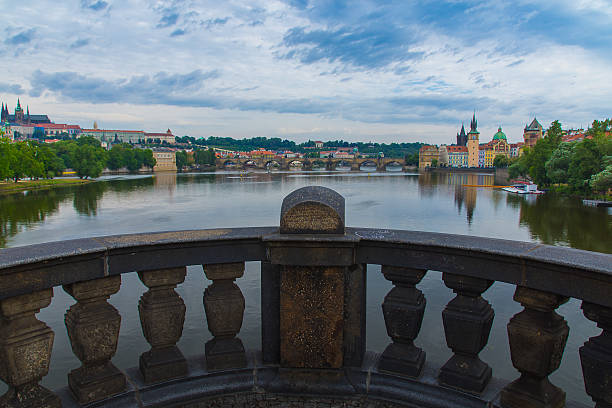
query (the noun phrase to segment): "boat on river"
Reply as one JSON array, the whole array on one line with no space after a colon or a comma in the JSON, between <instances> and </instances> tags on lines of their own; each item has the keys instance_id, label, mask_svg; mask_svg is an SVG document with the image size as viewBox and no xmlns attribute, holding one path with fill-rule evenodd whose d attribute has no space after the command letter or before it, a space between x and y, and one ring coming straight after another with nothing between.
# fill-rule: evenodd
<instances>
[{"instance_id":1,"label":"boat on river","mask_svg":"<svg viewBox=\"0 0 612 408\"><path fill-rule=\"evenodd\" d=\"M502 190L512 193L519 194L544 194L544 191L538 190L537 185L532 183L522 182L518 182L510 186L502 188Z\"/></svg>"}]
</instances>

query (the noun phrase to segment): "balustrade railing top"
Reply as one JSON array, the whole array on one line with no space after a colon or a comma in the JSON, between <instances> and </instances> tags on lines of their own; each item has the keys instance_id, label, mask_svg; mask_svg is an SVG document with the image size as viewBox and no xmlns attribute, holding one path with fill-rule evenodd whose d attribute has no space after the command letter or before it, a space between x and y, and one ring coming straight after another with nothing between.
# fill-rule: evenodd
<instances>
[{"instance_id":1,"label":"balustrade railing top","mask_svg":"<svg viewBox=\"0 0 612 408\"><path fill-rule=\"evenodd\" d=\"M429 232L344 227L344 198L329 189L310 187L291 193L283 203L280 226L161 232L78 239L0 250L0 377L11 388L0 400L0 407L56 407L73 404L105 404L106 399L119 406L159 406L180 400L186 404L216 395L254 391L290 395L324 394L351 398L360 395L388 405L437 406L564 407L566 394L548 381L548 375L558 368L568 335L568 325L554 310L570 297L582 300L585 316L603 328L602 334L589 340L580 350L586 390L600 408L612 405L612 255L531 243ZM186 306L174 288L183 282L187 265L204 265L205 275L213 282L203 294L208 327L214 337L205 346L206 373L224 372L229 385L234 372L242 385L200 392L196 390L146 402L146 393L194 380L188 362L176 345L181 336ZM140 356L139 378L128 380L110 361L116 352L121 316L106 300L120 289L121 274L136 271L148 289L138 305L144 335L152 348ZM489 386L493 370L477 356L486 345L494 316L493 307L480 296L497 280L518 286L513 298L525 308L507 324L513 366L521 373L520 378L496 391ZM72 348L83 365L69 374L68 385L72 399L61 398L37 384L48 371L54 332L34 315L51 302L52 288L61 286L78 301L66 314L66 324ZM444 284L457 294L442 313L446 340L454 356L429 379L425 379L426 353L415 345L426 305L426 297L416 286L429 269L442 272ZM368 358L365 348L365 264L381 264L383 275L395 285L382 304L387 331L392 341L380 357ZM262 261L262 355L251 362L238 335L241 327L245 300L234 280L241 278L245 261ZM137 393L127 384L142 384ZM210 378L199 373L197 381ZM253 374L244 368L255 366Z\"/></svg>"}]
</instances>

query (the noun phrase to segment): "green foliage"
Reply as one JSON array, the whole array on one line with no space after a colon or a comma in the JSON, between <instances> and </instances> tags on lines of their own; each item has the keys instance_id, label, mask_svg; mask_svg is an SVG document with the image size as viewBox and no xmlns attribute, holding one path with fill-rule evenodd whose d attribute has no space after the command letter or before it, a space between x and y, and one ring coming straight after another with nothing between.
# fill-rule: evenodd
<instances>
[{"instance_id":1,"label":"green foliage","mask_svg":"<svg viewBox=\"0 0 612 408\"><path fill-rule=\"evenodd\" d=\"M98 145L97 147L92 144L86 142L84 143L78 144L70 159L72 167L80 178L94 178L99 177L108 159L108 155L106 151Z\"/></svg>"},{"instance_id":2,"label":"green foliage","mask_svg":"<svg viewBox=\"0 0 612 408\"><path fill-rule=\"evenodd\" d=\"M0 180L6 180L12 176L11 168L10 167L12 151L11 146L9 139L5 138L0 138Z\"/></svg>"},{"instance_id":3,"label":"green foliage","mask_svg":"<svg viewBox=\"0 0 612 408\"><path fill-rule=\"evenodd\" d=\"M568 174L569 176L568 183L579 192L590 193L590 187L589 182L592 175L599 173L602 169L602 155L598 145L593 139L585 139L577 143L573 150L570 160L570 164Z\"/></svg>"},{"instance_id":4,"label":"green foliage","mask_svg":"<svg viewBox=\"0 0 612 408\"><path fill-rule=\"evenodd\" d=\"M419 153L417 150L417 152L410 154L406 154L404 158L405 160L405 164L408 166L418 166L419 162Z\"/></svg>"},{"instance_id":5,"label":"green foliage","mask_svg":"<svg viewBox=\"0 0 612 408\"><path fill-rule=\"evenodd\" d=\"M432 159L431 163L431 167L435 167L434 168L438 166L438 160L434 158L435 159Z\"/></svg>"},{"instance_id":6,"label":"green foliage","mask_svg":"<svg viewBox=\"0 0 612 408\"><path fill-rule=\"evenodd\" d=\"M575 145L574 143L561 143L556 150L554 150L549 160L545 164L546 172L552 183L566 183L569 178L569 174L570 162Z\"/></svg>"},{"instance_id":7,"label":"green foliage","mask_svg":"<svg viewBox=\"0 0 612 408\"><path fill-rule=\"evenodd\" d=\"M612 164L606 167L605 169L598 173L593 175L589 180L589 184L592 189L603 193L607 193L612 187Z\"/></svg>"},{"instance_id":8,"label":"green foliage","mask_svg":"<svg viewBox=\"0 0 612 408\"><path fill-rule=\"evenodd\" d=\"M211 149L197 149L194 153L194 160L196 164L201 165L215 165L215 159L216 159L214 151Z\"/></svg>"},{"instance_id":9,"label":"green foliage","mask_svg":"<svg viewBox=\"0 0 612 408\"><path fill-rule=\"evenodd\" d=\"M155 165L155 160L153 157L152 151L149 149L144 150L140 149L134 149L132 145L126 143L114 145L108 153L108 158L107 167L112 170L117 170L125 167L132 173L138 172L143 166L152 167Z\"/></svg>"},{"instance_id":10,"label":"green foliage","mask_svg":"<svg viewBox=\"0 0 612 408\"><path fill-rule=\"evenodd\" d=\"M180 172L187 164L187 153L184 151L177 151L176 154L176 162L177 168Z\"/></svg>"},{"instance_id":11,"label":"green foliage","mask_svg":"<svg viewBox=\"0 0 612 408\"><path fill-rule=\"evenodd\" d=\"M509 159L504 155L498 155L494 158L493 165L494 167L499 168L504 168L508 167L509 163Z\"/></svg>"}]
</instances>

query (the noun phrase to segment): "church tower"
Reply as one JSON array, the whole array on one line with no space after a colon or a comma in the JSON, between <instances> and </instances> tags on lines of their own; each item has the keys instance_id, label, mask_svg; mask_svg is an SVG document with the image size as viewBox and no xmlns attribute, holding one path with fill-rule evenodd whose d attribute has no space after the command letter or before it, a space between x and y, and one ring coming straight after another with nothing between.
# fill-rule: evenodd
<instances>
[{"instance_id":1,"label":"church tower","mask_svg":"<svg viewBox=\"0 0 612 408\"><path fill-rule=\"evenodd\" d=\"M471 129L467 136L468 160L468 167L478 167L479 143L479 133L477 129L477 121L475 117L475 111L470 126Z\"/></svg>"},{"instance_id":2,"label":"church tower","mask_svg":"<svg viewBox=\"0 0 612 408\"><path fill-rule=\"evenodd\" d=\"M20 100L18 99L17 107L15 109L14 121L19 124L23 123L24 119L24 113L22 108L20 104Z\"/></svg>"},{"instance_id":3,"label":"church tower","mask_svg":"<svg viewBox=\"0 0 612 408\"><path fill-rule=\"evenodd\" d=\"M467 142L467 137L464 126L462 123L462 127L460 133L457 134L457 145L460 146L466 146Z\"/></svg>"}]
</instances>

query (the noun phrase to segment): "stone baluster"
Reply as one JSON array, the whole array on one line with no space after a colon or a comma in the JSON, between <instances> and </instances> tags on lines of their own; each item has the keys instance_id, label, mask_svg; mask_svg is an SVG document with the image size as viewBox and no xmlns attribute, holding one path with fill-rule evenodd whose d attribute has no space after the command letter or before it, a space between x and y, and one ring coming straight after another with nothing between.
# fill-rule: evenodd
<instances>
[{"instance_id":1,"label":"stone baluster","mask_svg":"<svg viewBox=\"0 0 612 408\"><path fill-rule=\"evenodd\" d=\"M600 335L589 339L580 349L580 355L586 391L596 403L596 408L612 408L612 308L601 306L586 302L583 302L582 307L584 315L589 319L595 322L603 331Z\"/></svg>"},{"instance_id":2,"label":"stone baluster","mask_svg":"<svg viewBox=\"0 0 612 408\"><path fill-rule=\"evenodd\" d=\"M182 377L187 374L187 362L182 353L176 345L182 334L186 308L182 298L175 292L174 288L185 280L186 272L186 267L181 267L170 269L143 271L138 273L140 279L149 289L140 299L138 307L143 333L152 348L140 356L139 367L146 384Z\"/></svg>"},{"instance_id":3,"label":"stone baluster","mask_svg":"<svg viewBox=\"0 0 612 408\"><path fill-rule=\"evenodd\" d=\"M126 380L124 374L117 369L110 361L116 351L120 327L121 317L117 310L106 301L110 296L118 292L121 285L121 275L64 285L64 290L78 301L68 311L65 316L65 323L73 351L82 363L81 367L71 371L68 375L68 381L69 387L79 403L85 404L112 396L124 391L126 387Z\"/></svg>"},{"instance_id":4,"label":"stone baluster","mask_svg":"<svg viewBox=\"0 0 612 408\"><path fill-rule=\"evenodd\" d=\"M50 391L37 383L48 373L54 336L53 332L47 325L36 318L35 314L50 304L53 293L52 289L40 291L6 299L0 301L0 378L9 385L9 390L0 399L0 408L61 408L61 403L58 397Z\"/></svg>"},{"instance_id":5,"label":"stone baluster","mask_svg":"<svg viewBox=\"0 0 612 408\"><path fill-rule=\"evenodd\" d=\"M520 378L509 384L502 390L500 401L503 408L560 408L565 406L565 392L548 381L549 375L559 367L569 332L568 325L562 316L558 315L555 311L560 305L566 302L568 298L555 294L518 286L513 298L523 306L524 310L512 317L507 327L512 361L513 365L521 374Z\"/></svg>"},{"instance_id":6,"label":"stone baluster","mask_svg":"<svg viewBox=\"0 0 612 408\"><path fill-rule=\"evenodd\" d=\"M425 360L425 352L413 344L420 330L426 305L426 300L423 294L416 286L426 274L426 270L398 267L382 266L382 272L386 279L392 281L395 286L386 296L382 306L387 332L393 343L389 344L383 353L378 364L379 370L389 371L413 377L419 377Z\"/></svg>"},{"instance_id":7,"label":"stone baluster","mask_svg":"<svg viewBox=\"0 0 612 408\"><path fill-rule=\"evenodd\" d=\"M236 336L241 329L245 305L244 297L239 287L234 283L235 279L243 276L245 266L243 262L236 263L205 265L204 270L207 278L214 282L204 290L204 305L209 331L213 334L214 338L206 343L205 348L207 370L216 370L246 367L245 349L241 340Z\"/></svg>"},{"instance_id":8,"label":"stone baluster","mask_svg":"<svg viewBox=\"0 0 612 408\"><path fill-rule=\"evenodd\" d=\"M492 285L493 281L479 278L443 273L443 280L445 285L453 290L457 296L448 303L442 314L447 346L453 350L454 354L440 370L438 378L441 384L476 393L482 392L490 380L492 373L491 368L477 356L487 343L494 316L494 312L491 306L481 295Z\"/></svg>"}]
</instances>

